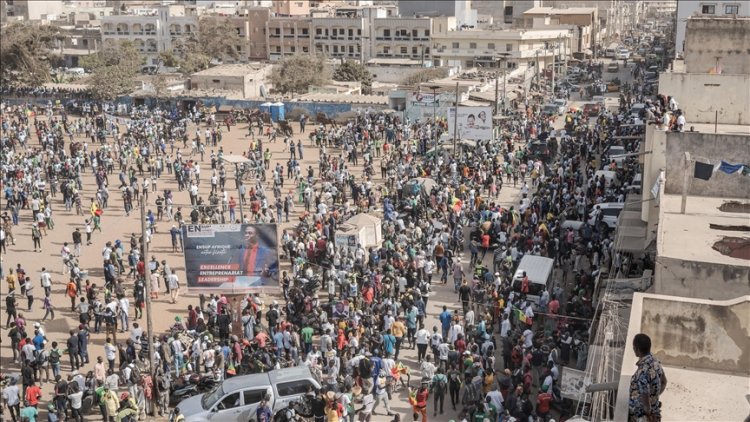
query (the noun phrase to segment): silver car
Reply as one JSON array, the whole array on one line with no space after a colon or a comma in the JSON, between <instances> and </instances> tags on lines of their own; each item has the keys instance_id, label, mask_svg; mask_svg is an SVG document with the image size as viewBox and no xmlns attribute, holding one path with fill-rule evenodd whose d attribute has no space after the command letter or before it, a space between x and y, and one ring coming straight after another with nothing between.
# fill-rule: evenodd
<instances>
[{"instance_id":1,"label":"silver car","mask_svg":"<svg viewBox=\"0 0 750 422\"><path fill-rule=\"evenodd\" d=\"M212 391L183 400L178 406L181 412L185 417L185 422L221 422L256 421L256 412L259 404L267 395L271 397L268 403L274 413L288 406L290 402L297 401L311 390L320 389L320 384L312 375L308 367L302 366L271 371L266 373L253 374L229 378L216 386Z\"/></svg>"}]
</instances>

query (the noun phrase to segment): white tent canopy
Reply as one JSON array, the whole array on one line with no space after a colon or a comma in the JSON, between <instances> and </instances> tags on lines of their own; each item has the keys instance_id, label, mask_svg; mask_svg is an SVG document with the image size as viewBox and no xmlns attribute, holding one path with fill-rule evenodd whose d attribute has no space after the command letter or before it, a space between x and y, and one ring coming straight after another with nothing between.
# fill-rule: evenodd
<instances>
[{"instance_id":1,"label":"white tent canopy","mask_svg":"<svg viewBox=\"0 0 750 422\"><path fill-rule=\"evenodd\" d=\"M352 217L345 222L337 229L335 243L339 246L343 246L356 247L358 244L365 248L379 246L382 242L382 230L381 219L377 217L367 214L361 213Z\"/></svg>"}]
</instances>

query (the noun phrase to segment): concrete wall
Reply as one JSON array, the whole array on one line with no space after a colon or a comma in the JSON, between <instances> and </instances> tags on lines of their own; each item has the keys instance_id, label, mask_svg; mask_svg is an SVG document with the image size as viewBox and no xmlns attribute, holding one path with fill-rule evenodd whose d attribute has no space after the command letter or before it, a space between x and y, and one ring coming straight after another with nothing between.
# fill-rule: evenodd
<instances>
[{"instance_id":1,"label":"concrete wall","mask_svg":"<svg viewBox=\"0 0 750 422\"><path fill-rule=\"evenodd\" d=\"M725 17L726 18L694 18L688 19L686 33L684 55L687 73L706 72L717 64L717 57L723 73L734 74L750 74L750 19L737 19ZM749 91L745 91L746 96Z\"/></svg>"},{"instance_id":2,"label":"concrete wall","mask_svg":"<svg viewBox=\"0 0 750 422\"><path fill-rule=\"evenodd\" d=\"M641 332L647 333L652 338L652 353L665 365L724 371L739 374L750 375L750 302L741 302L730 306L702 303L688 303L680 301L646 297L643 301L641 321Z\"/></svg>"},{"instance_id":3,"label":"concrete wall","mask_svg":"<svg viewBox=\"0 0 750 422\"><path fill-rule=\"evenodd\" d=\"M694 261L684 261L679 259L657 256L656 260L653 293L693 298L707 298L713 300L726 300L745 295L750 295L750 266L735 266Z\"/></svg>"},{"instance_id":4,"label":"concrete wall","mask_svg":"<svg viewBox=\"0 0 750 422\"><path fill-rule=\"evenodd\" d=\"M407 78L424 70L424 68L416 67L392 67L368 66L367 69L373 76L373 80L384 83L395 83L400 84Z\"/></svg>"},{"instance_id":5,"label":"concrete wall","mask_svg":"<svg viewBox=\"0 0 750 422\"><path fill-rule=\"evenodd\" d=\"M681 194L683 185L684 163L684 152L690 152L692 159L717 165L722 159L733 164L750 164L750 136L746 135L716 134L708 133L668 132L666 146L666 162L671 164L666 168L666 179L665 192L669 194ZM688 169L690 176L689 195L717 197L750 198L750 179L746 176L742 176L735 173L730 175L717 170L708 181L692 178L693 167Z\"/></svg>"},{"instance_id":6,"label":"concrete wall","mask_svg":"<svg viewBox=\"0 0 750 422\"><path fill-rule=\"evenodd\" d=\"M748 98L750 94L750 74L726 74L714 75L705 73L708 69L701 69L701 73L660 73L659 88L660 93L671 96L675 96L685 114L688 128L693 123L714 123L718 110L718 123L745 125L750 124L750 102Z\"/></svg>"}]
</instances>

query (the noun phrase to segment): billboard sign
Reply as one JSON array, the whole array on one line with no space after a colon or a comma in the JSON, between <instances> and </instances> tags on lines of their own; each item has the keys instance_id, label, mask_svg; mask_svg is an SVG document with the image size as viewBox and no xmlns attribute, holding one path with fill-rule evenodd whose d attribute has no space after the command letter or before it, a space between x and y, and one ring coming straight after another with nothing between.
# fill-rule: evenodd
<instances>
[{"instance_id":1,"label":"billboard sign","mask_svg":"<svg viewBox=\"0 0 750 422\"><path fill-rule=\"evenodd\" d=\"M183 225L185 264L188 288L192 291L205 291L238 292L247 291L265 287L277 287L279 264L277 237L277 228L275 224L237 224L193 225Z\"/></svg>"},{"instance_id":2,"label":"billboard sign","mask_svg":"<svg viewBox=\"0 0 750 422\"><path fill-rule=\"evenodd\" d=\"M457 124L458 128L457 132L459 139L482 140L487 140L492 139L492 108L488 106L486 107L458 107L458 115L456 120L456 107L450 107L448 115L448 134L454 133L454 125Z\"/></svg>"}]
</instances>

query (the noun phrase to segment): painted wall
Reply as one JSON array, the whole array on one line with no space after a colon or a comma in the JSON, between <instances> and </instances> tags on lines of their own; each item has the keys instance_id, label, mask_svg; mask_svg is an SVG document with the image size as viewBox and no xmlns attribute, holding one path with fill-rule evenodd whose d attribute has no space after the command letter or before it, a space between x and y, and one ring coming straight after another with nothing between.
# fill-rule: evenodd
<instances>
[{"instance_id":1,"label":"painted wall","mask_svg":"<svg viewBox=\"0 0 750 422\"><path fill-rule=\"evenodd\" d=\"M732 266L724 264L715 264L693 261L684 261L679 259L657 256L654 277L654 293L691 298L718 300L726 300L745 295L750 295L750 266Z\"/></svg>"},{"instance_id":2,"label":"painted wall","mask_svg":"<svg viewBox=\"0 0 750 422\"><path fill-rule=\"evenodd\" d=\"M730 306L725 306L700 303L690 303L646 297L643 301L641 321L641 331L648 333L652 340L652 353L664 364L677 366L734 372L740 374L750 375L750 330L747 321L750 321L750 302L743 302Z\"/></svg>"},{"instance_id":3,"label":"painted wall","mask_svg":"<svg viewBox=\"0 0 750 422\"><path fill-rule=\"evenodd\" d=\"M719 62L723 73L732 74L750 74L750 19L741 19L723 18L719 19L695 18L687 20L687 27L684 54L686 73L707 72Z\"/></svg>"},{"instance_id":4,"label":"painted wall","mask_svg":"<svg viewBox=\"0 0 750 422\"><path fill-rule=\"evenodd\" d=\"M675 163L667 166L665 192L669 194L681 194L683 189L684 161L684 152L689 152L694 160L715 164L723 160L735 164L739 163L750 164L750 135L715 134L711 133L668 132L667 136L666 149L666 163ZM689 195L700 196L741 198L750 198L750 177L737 174L727 174L721 171L716 171L708 181L692 178L689 188ZM691 175L693 170L688 168Z\"/></svg>"},{"instance_id":5,"label":"painted wall","mask_svg":"<svg viewBox=\"0 0 750 422\"><path fill-rule=\"evenodd\" d=\"M705 73L666 73L660 73L659 82L659 92L665 95L674 96L685 114L688 129L691 123L714 123L718 110L718 123L746 125L750 124L750 102L748 98L750 91L750 74L725 74L716 75ZM706 72L707 68L701 71Z\"/></svg>"}]
</instances>

